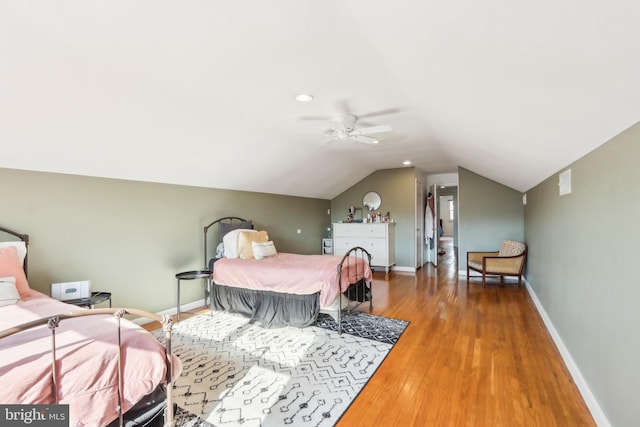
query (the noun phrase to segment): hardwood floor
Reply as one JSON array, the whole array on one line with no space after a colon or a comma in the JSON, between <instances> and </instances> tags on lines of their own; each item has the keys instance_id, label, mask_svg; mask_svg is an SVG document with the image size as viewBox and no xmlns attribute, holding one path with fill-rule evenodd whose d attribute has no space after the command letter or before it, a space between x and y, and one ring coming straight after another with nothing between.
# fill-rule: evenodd
<instances>
[{"instance_id":1,"label":"hardwood floor","mask_svg":"<svg viewBox=\"0 0 640 427\"><path fill-rule=\"evenodd\" d=\"M429 264L415 274L375 273L373 314L411 321L410 325L379 369L337 425L341 427L368 426L595 426L594 422L563 361L525 289L511 285L482 288L480 282L472 280L468 289L465 276L458 281L453 246L445 246L446 255L440 256L437 269Z\"/></svg>"},{"instance_id":2,"label":"hardwood floor","mask_svg":"<svg viewBox=\"0 0 640 427\"><path fill-rule=\"evenodd\" d=\"M472 281L468 289L464 276L458 281L454 247L444 243L445 255L440 256L437 269L429 264L414 274L376 272L373 283L374 299L373 314L410 321L408 328L368 384L336 425L340 427L377 426L595 426L593 419L525 289L519 289L510 283L482 288L479 280Z\"/></svg>"}]
</instances>

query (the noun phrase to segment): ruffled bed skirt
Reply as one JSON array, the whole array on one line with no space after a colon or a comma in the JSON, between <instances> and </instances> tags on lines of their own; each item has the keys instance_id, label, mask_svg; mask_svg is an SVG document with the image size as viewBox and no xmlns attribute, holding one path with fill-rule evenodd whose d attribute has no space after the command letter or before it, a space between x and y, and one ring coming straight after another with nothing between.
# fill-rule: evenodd
<instances>
[{"instance_id":1,"label":"ruffled bed skirt","mask_svg":"<svg viewBox=\"0 0 640 427\"><path fill-rule=\"evenodd\" d=\"M277 328L286 326L305 327L314 323L320 310L320 292L308 295L300 295L274 292L270 291L260 291L214 284L212 301L214 310L222 310L234 313L238 313L250 318L251 323L267 328Z\"/></svg>"}]
</instances>

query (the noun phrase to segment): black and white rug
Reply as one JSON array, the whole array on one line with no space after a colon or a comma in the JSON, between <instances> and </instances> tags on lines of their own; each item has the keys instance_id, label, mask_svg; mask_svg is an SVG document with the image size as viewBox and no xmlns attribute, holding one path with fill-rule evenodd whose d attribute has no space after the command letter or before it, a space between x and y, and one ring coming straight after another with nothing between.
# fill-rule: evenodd
<instances>
[{"instance_id":1,"label":"black and white rug","mask_svg":"<svg viewBox=\"0 0 640 427\"><path fill-rule=\"evenodd\" d=\"M377 341L391 344L395 344L407 327L409 322L358 312L344 314L341 320L343 332L352 335ZM320 313L317 319L315 326L327 329L334 331L338 331L338 325L334 318L328 314Z\"/></svg>"},{"instance_id":2,"label":"black and white rug","mask_svg":"<svg viewBox=\"0 0 640 427\"><path fill-rule=\"evenodd\" d=\"M316 325L305 328L290 328L266 329L249 324L247 317L216 311L213 316L203 314L182 321L173 326L172 341L173 350L183 362L183 373L175 382L173 397L178 407L177 426L333 426L347 409L380 365L407 326L408 322L360 313L343 315L343 335L338 335L336 322L329 316L320 315Z\"/></svg>"}]
</instances>

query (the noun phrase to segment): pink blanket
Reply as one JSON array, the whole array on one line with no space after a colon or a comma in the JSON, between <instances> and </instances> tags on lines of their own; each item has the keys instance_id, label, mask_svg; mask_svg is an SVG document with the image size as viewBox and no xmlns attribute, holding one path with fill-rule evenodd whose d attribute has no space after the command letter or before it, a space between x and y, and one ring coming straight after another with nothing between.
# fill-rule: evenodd
<instances>
[{"instance_id":1,"label":"pink blanket","mask_svg":"<svg viewBox=\"0 0 640 427\"><path fill-rule=\"evenodd\" d=\"M343 257L338 256L318 255L303 255L279 252L277 256L260 259L221 258L214 265L213 279L215 283L228 286L285 293L304 295L320 292L320 303L322 308L328 307L333 304L340 292L338 282L337 267ZM351 258L349 263L345 263L342 272L342 291L346 290L350 284L363 277L369 282L373 276L369 265L361 259Z\"/></svg>"},{"instance_id":2,"label":"pink blanket","mask_svg":"<svg viewBox=\"0 0 640 427\"><path fill-rule=\"evenodd\" d=\"M98 315L72 319L62 320L56 331L56 352L58 368L58 395L61 403L69 404L70 414L70 426L102 426L117 418L117 319L109 315ZM44 326L0 339L0 402L4 404L47 404L51 402L51 331ZM132 322L122 319L124 406L125 411L164 381L166 373L164 348L145 330ZM0 330L44 317L83 309L50 298L36 291L31 290L31 296L23 301L0 308ZM179 375L181 369L179 361L175 369Z\"/></svg>"}]
</instances>

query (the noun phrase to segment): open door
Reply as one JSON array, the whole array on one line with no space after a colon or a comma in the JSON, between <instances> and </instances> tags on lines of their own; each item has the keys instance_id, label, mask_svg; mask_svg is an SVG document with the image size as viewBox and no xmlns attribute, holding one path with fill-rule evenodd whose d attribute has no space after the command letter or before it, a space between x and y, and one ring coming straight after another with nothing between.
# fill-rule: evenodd
<instances>
[{"instance_id":1,"label":"open door","mask_svg":"<svg viewBox=\"0 0 640 427\"><path fill-rule=\"evenodd\" d=\"M425 242L427 249L428 257L428 261L437 267L438 261L438 235L439 237L438 228L438 203L437 186L435 185L430 186L427 195L427 200L425 212Z\"/></svg>"},{"instance_id":2,"label":"open door","mask_svg":"<svg viewBox=\"0 0 640 427\"><path fill-rule=\"evenodd\" d=\"M416 179L415 182L415 203L416 215L415 213L416 231L416 250L414 267L417 269L421 268L424 263L424 259L423 250L425 246L424 229L424 225L425 223L423 215L424 215L425 204L423 184L421 181Z\"/></svg>"}]
</instances>

